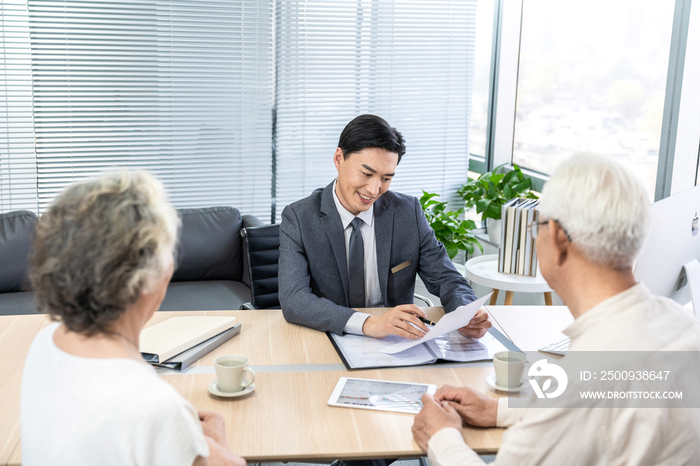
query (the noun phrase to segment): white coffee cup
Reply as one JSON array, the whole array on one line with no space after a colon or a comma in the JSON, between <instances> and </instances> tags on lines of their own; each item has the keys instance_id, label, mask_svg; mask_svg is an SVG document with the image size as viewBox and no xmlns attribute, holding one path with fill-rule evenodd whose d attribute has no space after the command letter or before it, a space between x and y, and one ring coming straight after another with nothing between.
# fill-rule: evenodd
<instances>
[{"instance_id":1,"label":"white coffee cup","mask_svg":"<svg viewBox=\"0 0 700 466\"><path fill-rule=\"evenodd\" d=\"M234 355L221 356L215 359L214 364L218 382L218 387L220 391L229 393L241 391L255 382L255 372L248 367L249 363L249 359L242 355ZM250 374L250 380L246 380L246 374Z\"/></svg>"},{"instance_id":2,"label":"white coffee cup","mask_svg":"<svg viewBox=\"0 0 700 466\"><path fill-rule=\"evenodd\" d=\"M494 354L493 360L496 377L496 384L502 387L515 388L520 386L522 377L527 361L526 355L522 353L513 351L503 351Z\"/></svg>"}]
</instances>

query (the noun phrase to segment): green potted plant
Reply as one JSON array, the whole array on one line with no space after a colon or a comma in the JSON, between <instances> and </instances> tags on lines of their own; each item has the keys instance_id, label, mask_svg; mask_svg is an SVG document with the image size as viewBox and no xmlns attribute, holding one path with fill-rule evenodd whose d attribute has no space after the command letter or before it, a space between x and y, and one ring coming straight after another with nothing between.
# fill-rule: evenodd
<instances>
[{"instance_id":1,"label":"green potted plant","mask_svg":"<svg viewBox=\"0 0 700 466\"><path fill-rule=\"evenodd\" d=\"M497 167L492 171L484 173L476 179L470 179L458 191L466 204L466 209L470 209L476 206L476 212L482 214L482 219L486 221L490 241L495 244L500 243L501 229L501 206L515 197L537 199L538 197L532 190L532 179L523 173L519 166L514 164L511 171L504 173L504 164Z\"/></svg>"},{"instance_id":2,"label":"green potted plant","mask_svg":"<svg viewBox=\"0 0 700 466\"><path fill-rule=\"evenodd\" d=\"M474 220L460 220L458 216L462 215L465 209L463 208L458 211L446 211L447 202L440 202L432 198L440 196L435 193L429 193L423 190L423 195L420 199L420 204L425 215L438 240L445 246L447 253L451 260L457 255L460 250L466 251L471 256L474 252L474 246L477 246L483 253L483 247L472 232L476 227Z\"/></svg>"}]
</instances>

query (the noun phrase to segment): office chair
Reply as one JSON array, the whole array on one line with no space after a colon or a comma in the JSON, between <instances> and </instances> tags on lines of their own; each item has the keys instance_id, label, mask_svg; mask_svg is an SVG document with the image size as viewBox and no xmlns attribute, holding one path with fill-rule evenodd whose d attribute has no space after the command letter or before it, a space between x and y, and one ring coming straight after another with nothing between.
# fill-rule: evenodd
<instances>
[{"instance_id":1,"label":"office chair","mask_svg":"<svg viewBox=\"0 0 700 466\"><path fill-rule=\"evenodd\" d=\"M421 301L427 305L427 307L434 307L434 305L432 301L428 298L421 295L417 294L414 293L414 300L418 300Z\"/></svg>"},{"instance_id":2,"label":"office chair","mask_svg":"<svg viewBox=\"0 0 700 466\"><path fill-rule=\"evenodd\" d=\"M244 268L249 275L251 292L251 301L241 305L240 310L265 309L279 309L278 287L279 233L279 224L242 228L241 235L244 241L245 252L244 257ZM432 300L414 293L414 298L423 302L429 307L433 306Z\"/></svg>"},{"instance_id":3,"label":"office chair","mask_svg":"<svg viewBox=\"0 0 700 466\"><path fill-rule=\"evenodd\" d=\"M240 310L265 309L280 309L278 293L278 268L280 242L279 237L279 224L242 228L241 235L244 241L245 252L244 257L244 271L249 275L251 292L251 301L241 305Z\"/></svg>"}]
</instances>

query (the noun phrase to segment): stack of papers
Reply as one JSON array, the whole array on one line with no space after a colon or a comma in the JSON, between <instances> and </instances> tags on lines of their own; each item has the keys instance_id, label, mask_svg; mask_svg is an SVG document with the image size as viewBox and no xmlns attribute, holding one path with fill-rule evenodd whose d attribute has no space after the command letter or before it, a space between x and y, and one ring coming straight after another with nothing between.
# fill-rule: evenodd
<instances>
[{"instance_id":1,"label":"stack of papers","mask_svg":"<svg viewBox=\"0 0 700 466\"><path fill-rule=\"evenodd\" d=\"M489 360L493 358L493 354L507 349L494 335L498 331L492 330L479 340L471 339L460 334L457 329L466 326L490 296L490 294L482 298L445 315L419 340L410 340L394 335L379 339L357 335L347 335L341 336L329 334L331 340L349 369L410 366L434 363L439 360L462 362Z\"/></svg>"}]
</instances>

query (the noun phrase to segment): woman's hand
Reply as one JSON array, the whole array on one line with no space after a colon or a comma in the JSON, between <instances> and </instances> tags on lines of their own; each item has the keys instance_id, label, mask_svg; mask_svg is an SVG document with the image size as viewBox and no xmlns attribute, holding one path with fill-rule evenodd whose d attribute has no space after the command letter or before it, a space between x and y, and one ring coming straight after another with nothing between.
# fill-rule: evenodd
<instances>
[{"instance_id":1,"label":"woman's hand","mask_svg":"<svg viewBox=\"0 0 700 466\"><path fill-rule=\"evenodd\" d=\"M243 458L232 453L227 442L225 432L225 422L222 416L217 413L205 411L199 411L198 413L208 446L210 454L208 458L199 457L193 466L246 466L246 460Z\"/></svg>"},{"instance_id":2,"label":"woman's hand","mask_svg":"<svg viewBox=\"0 0 700 466\"><path fill-rule=\"evenodd\" d=\"M208 466L246 466L247 464L245 459L232 453L227 447L224 447L210 437L206 437L209 448Z\"/></svg>"},{"instance_id":3,"label":"woman's hand","mask_svg":"<svg viewBox=\"0 0 700 466\"><path fill-rule=\"evenodd\" d=\"M209 437L224 447L229 448L226 438L225 431L225 422L222 416L217 413L205 411L199 411L198 413L205 436Z\"/></svg>"}]
</instances>

